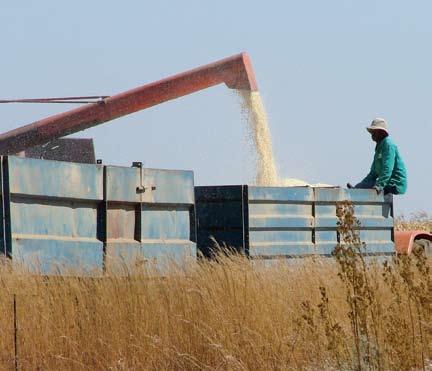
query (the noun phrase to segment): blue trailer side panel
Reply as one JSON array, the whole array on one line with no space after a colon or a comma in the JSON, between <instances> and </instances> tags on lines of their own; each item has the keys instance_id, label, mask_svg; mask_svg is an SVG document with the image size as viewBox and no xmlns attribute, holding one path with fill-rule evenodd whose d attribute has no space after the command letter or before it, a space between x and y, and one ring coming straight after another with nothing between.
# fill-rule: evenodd
<instances>
[{"instance_id":1,"label":"blue trailer side panel","mask_svg":"<svg viewBox=\"0 0 432 371\"><path fill-rule=\"evenodd\" d=\"M394 253L393 230L392 196L377 195L374 190L348 190L335 188L285 187L223 186L213 186L211 187L196 187L196 205L198 224L198 247L207 256L213 244L233 248L255 258L298 257L314 254L330 256L340 239L337 228L336 204L340 201L348 200L353 202L356 219L360 222L359 231L361 241L366 243L366 253L374 255L385 255Z\"/></svg>"},{"instance_id":2,"label":"blue trailer side panel","mask_svg":"<svg viewBox=\"0 0 432 371\"><path fill-rule=\"evenodd\" d=\"M194 194L193 190L194 184L193 175L193 171L185 171L141 168L137 167L130 167L106 166L106 192L107 200L111 202L119 201L120 202L143 203L184 204L189 205L194 203ZM142 191L137 191L137 187L143 187Z\"/></svg>"},{"instance_id":3,"label":"blue trailer side panel","mask_svg":"<svg viewBox=\"0 0 432 371\"><path fill-rule=\"evenodd\" d=\"M24 158L9 156L8 158L9 185L11 194L18 195L32 195L40 197L86 200L101 200L103 195L102 180L102 165L70 163L57 161Z\"/></svg>"},{"instance_id":4,"label":"blue trailer side panel","mask_svg":"<svg viewBox=\"0 0 432 371\"><path fill-rule=\"evenodd\" d=\"M87 273L92 272L101 273L103 264L103 243L98 237L98 206L103 197L102 166L66 163L62 162L11 157L4 157L3 166L4 183L8 201L6 205L8 212L7 229L10 234L10 253L14 263L19 263L31 271L47 274L71 271Z\"/></svg>"},{"instance_id":5,"label":"blue trailer side panel","mask_svg":"<svg viewBox=\"0 0 432 371\"><path fill-rule=\"evenodd\" d=\"M359 233L361 241L366 244L366 253L374 255L385 255L394 253L393 232L392 195L378 195L375 190L357 189L321 188L315 188L315 218L316 240L317 245L331 250L338 242L337 227L336 204L339 201L348 200L352 202L354 206L354 215L359 222Z\"/></svg>"},{"instance_id":6,"label":"blue trailer side panel","mask_svg":"<svg viewBox=\"0 0 432 371\"><path fill-rule=\"evenodd\" d=\"M138 167L127 168L111 166L106 166L106 171L107 239L106 243L107 263L107 269L116 271L141 265L150 262L155 262L160 268L167 261L174 261L180 263L185 259L196 256L196 240L193 173L189 171L178 171L154 169L145 169Z\"/></svg>"},{"instance_id":7,"label":"blue trailer side panel","mask_svg":"<svg viewBox=\"0 0 432 371\"><path fill-rule=\"evenodd\" d=\"M46 274L84 273L100 274L116 265L129 270L148 261L155 262L157 266L171 259L180 264L184 258L196 257L196 239L193 173L189 171L178 171L119 167L71 163L23 158L10 156L2 159L2 197L2 211L6 216L1 230L5 229L7 237L0 240L6 241L7 253L15 263L20 263L31 271Z\"/></svg>"},{"instance_id":8,"label":"blue trailer side panel","mask_svg":"<svg viewBox=\"0 0 432 371\"><path fill-rule=\"evenodd\" d=\"M272 258L279 256L294 257L315 253L313 234L314 221L313 216L313 189L306 187L248 187L248 192L249 248L249 255L253 257Z\"/></svg>"}]
</instances>

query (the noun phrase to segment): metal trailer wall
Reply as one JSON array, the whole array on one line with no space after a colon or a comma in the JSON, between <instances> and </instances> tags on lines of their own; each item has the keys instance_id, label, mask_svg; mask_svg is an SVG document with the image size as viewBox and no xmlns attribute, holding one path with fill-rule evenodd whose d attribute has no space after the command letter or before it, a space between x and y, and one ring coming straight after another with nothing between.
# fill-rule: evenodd
<instances>
[{"instance_id":1,"label":"metal trailer wall","mask_svg":"<svg viewBox=\"0 0 432 371\"><path fill-rule=\"evenodd\" d=\"M189 256L196 260L196 242L194 195L194 183L193 172L186 171L147 169L140 167L127 168L123 167L105 166L106 231L106 246L107 268L116 271L122 270L124 266L129 267L149 262L157 263L159 268L163 268L167 258L180 263Z\"/></svg>"},{"instance_id":2,"label":"metal trailer wall","mask_svg":"<svg viewBox=\"0 0 432 371\"><path fill-rule=\"evenodd\" d=\"M150 261L160 264L165 257L181 262L184 256L196 256L193 175L191 171L175 171L82 164L4 156L1 161L2 207L1 249L4 254L30 271L46 274L72 272L101 274L104 270L112 269L117 262L123 270Z\"/></svg>"},{"instance_id":3,"label":"metal trailer wall","mask_svg":"<svg viewBox=\"0 0 432 371\"><path fill-rule=\"evenodd\" d=\"M391 196L378 195L373 190L350 190L334 188L286 187L258 187L240 185L236 186L215 186L195 187L196 211L198 232L197 237L197 247L205 256L210 256L214 247L218 245L233 248L251 257L270 259L280 257L299 257L315 254L329 256L339 240L337 229L336 202L344 200L351 200L355 207L355 215L360 222L360 236L362 241L366 243L366 253L373 255L388 255L394 253L393 232L393 201Z\"/></svg>"}]
</instances>

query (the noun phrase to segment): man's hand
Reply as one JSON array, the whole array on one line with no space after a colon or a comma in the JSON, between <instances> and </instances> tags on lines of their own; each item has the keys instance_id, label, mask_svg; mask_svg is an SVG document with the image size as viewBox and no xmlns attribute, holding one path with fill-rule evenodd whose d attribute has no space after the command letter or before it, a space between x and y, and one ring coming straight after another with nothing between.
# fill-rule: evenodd
<instances>
[{"instance_id":1,"label":"man's hand","mask_svg":"<svg viewBox=\"0 0 432 371\"><path fill-rule=\"evenodd\" d=\"M374 186L373 189L375 189L378 195L382 193L381 192L384 190L382 188L378 186Z\"/></svg>"}]
</instances>

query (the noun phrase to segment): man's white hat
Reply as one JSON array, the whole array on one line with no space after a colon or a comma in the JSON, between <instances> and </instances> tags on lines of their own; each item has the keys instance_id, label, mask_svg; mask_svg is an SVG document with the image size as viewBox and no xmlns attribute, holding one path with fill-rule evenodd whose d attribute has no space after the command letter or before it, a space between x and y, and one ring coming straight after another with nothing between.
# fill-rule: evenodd
<instances>
[{"instance_id":1,"label":"man's white hat","mask_svg":"<svg viewBox=\"0 0 432 371\"><path fill-rule=\"evenodd\" d=\"M385 120L381 118L375 118L371 123L371 125L365 129L370 133L375 130L382 130L389 134L387 124Z\"/></svg>"}]
</instances>

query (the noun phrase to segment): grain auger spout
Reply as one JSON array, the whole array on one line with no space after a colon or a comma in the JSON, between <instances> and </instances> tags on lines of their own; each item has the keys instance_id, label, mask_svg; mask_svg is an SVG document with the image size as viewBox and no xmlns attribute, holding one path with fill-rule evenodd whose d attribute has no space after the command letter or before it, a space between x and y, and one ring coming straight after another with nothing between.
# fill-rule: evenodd
<instances>
[{"instance_id":1,"label":"grain auger spout","mask_svg":"<svg viewBox=\"0 0 432 371\"><path fill-rule=\"evenodd\" d=\"M91 103L63 113L54 115L10 131L0 135L0 154L14 154L34 146L46 143L58 138L96 126L103 123L153 106L186 95L223 83L232 89L256 91L257 86L250 59L246 52L209 64L115 95L102 99L96 103Z\"/></svg>"}]
</instances>

